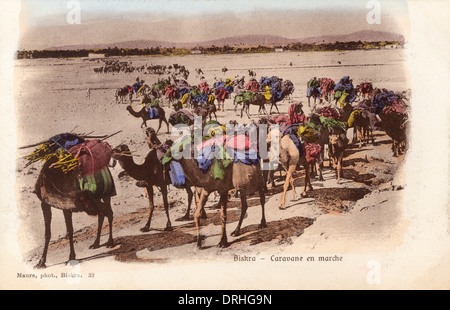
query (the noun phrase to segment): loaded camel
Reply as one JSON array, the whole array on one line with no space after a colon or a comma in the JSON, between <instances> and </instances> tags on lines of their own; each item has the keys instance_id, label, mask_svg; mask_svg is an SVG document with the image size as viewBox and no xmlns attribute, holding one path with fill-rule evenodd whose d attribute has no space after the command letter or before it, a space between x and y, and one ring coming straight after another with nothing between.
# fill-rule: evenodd
<instances>
[{"instance_id":1,"label":"loaded camel","mask_svg":"<svg viewBox=\"0 0 450 310\"><path fill-rule=\"evenodd\" d=\"M302 197L306 197L306 192L313 190L312 186L310 182L309 165L306 159L305 151L301 154L291 138L287 135L280 135L279 140L279 162L286 172L286 178L283 187L283 192L281 197L279 209L283 210L285 209L286 195L290 184L293 190L293 197L295 200L296 194L293 175L297 169L298 165L302 165L305 170L304 189L301 195ZM267 138L267 143L271 144L273 132L269 131Z\"/></svg>"},{"instance_id":2,"label":"loaded camel","mask_svg":"<svg viewBox=\"0 0 450 310\"><path fill-rule=\"evenodd\" d=\"M337 183L340 184L340 180L342 172L342 165L344 154L344 152L348 145L348 139L346 136L345 132L336 128L330 128L329 139L329 155L332 161L333 167L336 171L336 175Z\"/></svg>"},{"instance_id":3,"label":"loaded camel","mask_svg":"<svg viewBox=\"0 0 450 310\"><path fill-rule=\"evenodd\" d=\"M115 94L116 103L120 102L119 101L119 99L122 104L124 103L124 100L128 95L130 103L132 99L132 94L133 94L131 85L130 87L128 84L126 87L116 89Z\"/></svg>"},{"instance_id":4,"label":"loaded camel","mask_svg":"<svg viewBox=\"0 0 450 310\"><path fill-rule=\"evenodd\" d=\"M241 215L237 226L231 235L236 236L240 235L240 229L248 207L247 202L247 196L253 192L259 192L262 214L261 222L259 227L263 228L267 227L265 217L264 207L265 203L264 188L262 177L262 173L259 165L249 165L235 161L226 167L224 179L215 179L210 169L205 175L193 158L183 158L177 159L184 171L186 179L190 184L197 187L196 196L196 207L194 215L194 220L197 230L197 246L201 248L201 242L203 238L200 232L200 218L204 209L208 196L213 192L217 191L220 197L219 204L221 207L221 238L218 247L228 247L228 242L226 228L228 191L234 189L240 192L241 205Z\"/></svg>"},{"instance_id":5,"label":"loaded camel","mask_svg":"<svg viewBox=\"0 0 450 310\"><path fill-rule=\"evenodd\" d=\"M242 119L243 115L244 109L246 113L248 118L250 118L249 110L250 106L251 105L255 105L259 107L258 112L259 113L264 112L267 116L267 112L265 108L266 100L266 99L262 93L255 93L251 99L247 100L246 100L242 103L241 116ZM235 100L235 112L239 103L238 102L237 104Z\"/></svg>"},{"instance_id":6,"label":"loaded camel","mask_svg":"<svg viewBox=\"0 0 450 310\"><path fill-rule=\"evenodd\" d=\"M147 123L150 119L149 111L144 107L139 111L135 111L131 105L128 105L126 109L128 110L131 115L137 118L142 118L142 121L141 128L145 126L146 127L147 127ZM167 126L167 133L169 133L169 124L166 118L164 109L158 105L158 106L153 107L156 109L158 116L159 123L157 131L158 133L161 127L163 121L164 122L165 122Z\"/></svg>"},{"instance_id":7,"label":"loaded camel","mask_svg":"<svg viewBox=\"0 0 450 310\"><path fill-rule=\"evenodd\" d=\"M114 242L112 234L113 214L111 206L111 197L115 195L115 190L106 196L99 198L95 196L89 191L81 191L80 188L78 176L76 172L70 172L66 173L59 169L50 167L56 162L55 157L44 163L35 185L34 192L41 202L41 207L44 215L45 231L45 239L43 253L41 258L35 268L46 268L46 261L49 243L51 238L51 231L52 207L62 210L64 215L70 248L69 260L75 260L75 255L73 233L72 212L85 212L89 215L98 215L98 229L96 238L94 242L89 248L98 248L100 245L100 238L104 217L108 217L109 229L109 238L106 244L107 247L114 247Z\"/></svg>"}]
</instances>

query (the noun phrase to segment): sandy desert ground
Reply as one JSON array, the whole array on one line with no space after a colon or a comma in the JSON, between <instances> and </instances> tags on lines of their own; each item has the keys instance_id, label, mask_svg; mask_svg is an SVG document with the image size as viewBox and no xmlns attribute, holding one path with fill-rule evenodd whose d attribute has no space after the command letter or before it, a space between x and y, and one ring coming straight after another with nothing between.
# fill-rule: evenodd
<instances>
[{"instance_id":1,"label":"sandy desert ground","mask_svg":"<svg viewBox=\"0 0 450 310\"><path fill-rule=\"evenodd\" d=\"M267 229L257 230L261 214L258 198L251 197L242 235L233 238L229 235L238 222L240 199L231 199L228 211L228 235L230 246L224 249L215 247L220 237L219 211L215 207L218 199L212 195L206 207L208 218L203 224L203 232L206 236L202 250L195 249L195 228L192 221L176 221L186 211L186 192L171 187L169 192L170 214L174 231L165 232L166 217L163 211L161 193L156 189L155 199L157 206L149 233L139 232L148 217L148 201L142 188L138 188L132 178L118 176L122 169L118 166L111 168L117 190L117 196L113 197L114 224L113 229L116 247L108 249L104 246L94 250L88 249L95 237L97 219L84 214L74 214L75 249L82 268L108 274L130 269L137 273L151 271L156 280L165 270L173 267L181 282L133 283L137 287L171 288L176 287L204 288L208 274L215 271L201 264L219 264L231 273L252 273L252 283L245 281L246 276L235 280L224 271L208 288L216 288L230 281L238 288L285 288L352 287L371 288L365 277L371 268L367 262L376 259L384 265L402 244L410 222L403 216L405 185L404 170L405 156L393 157L389 138L383 131L375 131L375 145L350 146L344 159L343 183L337 184L333 171L326 165L324 183L314 179L312 183L314 190L305 198L290 201L292 191L288 193L287 210L278 210L283 179L277 180L275 188L270 188L266 198ZM113 146L125 142L138 156L134 159L139 164L148 151L144 133L140 128L141 121L131 116L125 109L127 104L115 104L114 92L116 88L132 84L138 76L151 86L159 76L139 73L95 74L93 68L102 65L97 60L69 59L16 60L16 104L18 147L42 141L58 133L67 132L106 134L123 131L107 140ZM253 70L257 77L274 75L294 82L295 91L291 98L279 104L280 113L286 113L289 103L303 101L305 113L309 113L306 96L306 83L312 76L333 78L337 82L342 76L349 75L355 84L369 80L377 87L400 91L410 88L402 50L379 50L373 51L302 53L287 52L266 54L169 57L129 57L121 60L132 61L133 65L152 64L182 64L191 72L187 82L197 85L200 81L194 70L201 67L210 85L217 79L245 76L248 82L248 69ZM34 149L18 150L16 165L17 180L16 189L18 213L21 224L18 234L18 241L23 255L24 265L31 267L39 261L43 245L44 227L40 203L32 191L42 163L36 163L26 168L24 157ZM53 210L52 240L48 255L46 272L64 270L69 251L62 211ZM236 117L231 100L226 100L225 111L218 111L218 120L225 122L234 119L247 123L249 119ZM273 257L314 256L317 263L309 265L287 262L275 262ZM290 278L286 266L293 267L311 280L307 283ZM317 262L318 256L343 257L341 262ZM102 285L108 287L125 287L130 279L120 283L113 280ZM235 259L254 258L262 265L249 265ZM104 223L102 243L107 241L108 228ZM296 183L298 187L302 182L302 171L298 171ZM383 279L388 283L399 275L389 274ZM267 283L263 277L265 272L272 275L272 280ZM326 276L328 282L315 278L314 273ZM183 266L189 266L190 273L182 273ZM161 141L167 139L169 134L160 134ZM256 107L249 112L256 118ZM91 91L90 99L85 95L89 87ZM138 110L139 102L133 101L133 106ZM155 127L158 121L150 121L150 126ZM229 70L224 74L221 70L224 66Z\"/></svg>"}]
</instances>

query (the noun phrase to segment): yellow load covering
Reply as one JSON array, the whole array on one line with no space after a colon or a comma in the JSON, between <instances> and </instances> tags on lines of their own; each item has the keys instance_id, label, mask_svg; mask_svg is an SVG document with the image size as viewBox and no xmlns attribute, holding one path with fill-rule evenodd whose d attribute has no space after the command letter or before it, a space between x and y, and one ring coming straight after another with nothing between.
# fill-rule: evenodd
<instances>
[{"instance_id":1,"label":"yellow load covering","mask_svg":"<svg viewBox=\"0 0 450 310\"><path fill-rule=\"evenodd\" d=\"M347 122L349 128L352 128L353 126L357 116L361 114L361 110L354 110L349 117L348 121Z\"/></svg>"},{"instance_id":2,"label":"yellow load covering","mask_svg":"<svg viewBox=\"0 0 450 310\"><path fill-rule=\"evenodd\" d=\"M265 89L264 95L265 99L269 101L270 99L271 101L271 91L269 86L266 86Z\"/></svg>"}]
</instances>

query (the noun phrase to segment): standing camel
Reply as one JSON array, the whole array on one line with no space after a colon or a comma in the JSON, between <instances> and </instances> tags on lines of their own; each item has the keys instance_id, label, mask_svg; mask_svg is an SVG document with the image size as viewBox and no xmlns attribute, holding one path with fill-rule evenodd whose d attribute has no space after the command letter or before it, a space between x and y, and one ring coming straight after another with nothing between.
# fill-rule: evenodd
<instances>
[{"instance_id":1,"label":"standing camel","mask_svg":"<svg viewBox=\"0 0 450 310\"><path fill-rule=\"evenodd\" d=\"M244 109L246 113L248 118L250 118L249 109L250 105L255 105L259 107L258 111L259 113L263 111L267 116L267 112L265 108L266 100L266 99L262 93L254 93L253 97L250 99L246 100L242 102L241 117L242 119ZM238 102L236 102L236 96L235 98L235 111L237 108Z\"/></svg>"},{"instance_id":2,"label":"standing camel","mask_svg":"<svg viewBox=\"0 0 450 310\"><path fill-rule=\"evenodd\" d=\"M146 108L144 107L139 111L135 111L131 105L128 105L126 109L128 110L131 115L137 118L142 118L143 121L141 125L141 129L143 126L147 127L147 123L150 119L150 115ZM161 127L163 121L164 122L165 122L167 126L167 133L169 133L169 124L166 118L164 109L163 108L159 106L155 106L154 108L156 109L158 115L159 125L157 131L158 133Z\"/></svg>"},{"instance_id":3,"label":"standing camel","mask_svg":"<svg viewBox=\"0 0 450 310\"><path fill-rule=\"evenodd\" d=\"M111 197L115 195L115 187L106 195L100 198L88 191L83 191L80 189L79 180L76 172L64 172L60 169L50 167L58 160L54 157L44 163L36 182L34 192L41 202L41 207L44 215L45 231L45 242L42 256L35 268L46 268L46 261L48 248L51 237L51 231L52 207L62 210L64 215L70 247L69 261L76 259L74 247L72 216L72 212L85 212L90 215L98 215L98 227L97 236L90 248L98 248L100 245L100 238L104 217L108 217L109 227L109 238L106 244L107 247L114 247L114 242L112 234L113 214L111 206Z\"/></svg>"},{"instance_id":4,"label":"standing camel","mask_svg":"<svg viewBox=\"0 0 450 310\"><path fill-rule=\"evenodd\" d=\"M196 196L196 207L194 215L194 220L197 230L197 246L201 248L201 242L203 238L200 232L200 219L209 194L215 191L219 193L220 197L219 204L221 207L221 238L218 247L228 247L228 241L226 232L227 210L228 191L234 189L240 192L241 206L241 215L237 226L231 235L236 236L240 235L240 229L248 207L247 202L247 196L253 192L259 192L262 214L260 228L267 227L266 223L264 209L265 202L263 178L259 165L249 165L239 162L232 162L225 168L223 179L215 178L211 168L204 174L194 158L183 158L177 159L184 171L186 179L191 184L197 187Z\"/></svg>"},{"instance_id":5,"label":"standing camel","mask_svg":"<svg viewBox=\"0 0 450 310\"><path fill-rule=\"evenodd\" d=\"M331 128L329 135L329 153L332 160L333 166L336 170L336 175L337 183L340 184L340 180L342 172L342 165L344 154L344 152L348 145L348 140L344 131L340 130L336 128Z\"/></svg>"},{"instance_id":6,"label":"standing camel","mask_svg":"<svg viewBox=\"0 0 450 310\"><path fill-rule=\"evenodd\" d=\"M118 103L120 99L121 104L122 103L124 103L124 100L128 95L130 103L132 99L132 94L133 94L131 85L130 87L128 84L126 87L116 89L115 93L116 103Z\"/></svg>"},{"instance_id":7,"label":"standing camel","mask_svg":"<svg viewBox=\"0 0 450 310\"><path fill-rule=\"evenodd\" d=\"M150 227L152 216L154 209L154 193L153 186L157 186L160 190L162 194L164 207L167 218L166 231L172 230L172 227L169 215L168 194L168 187L171 183L168 172L157 157L157 153L156 148L152 148L150 152L147 155L143 163L139 165L134 162L131 152L127 145L118 145L113 151L113 158L117 160L126 173L137 181L141 181L145 186L149 201L150 209L148 221L141 230L142 232L146 232L150 231ZM189 184L186 184L186 190L188 197L188 207L185 215L178 220L188 220L193 196L193 193ZM148 137L148 143L154 140L152 137Z\"/></svg>"},{"instance_id":8,"label":"standing camel","mask_svg":"<svg viewBox=\"0 0 450 310\"><path fill-rule=\"evenodd\" d=\"M310 182L309 165L306 159L305 153L304 149L301 155L297 147L289 136L290 135L280 135L279 140L279 162L286 171L286 178L283 187L283 192L281 197L279 209L283 210L285 209L286 195L290 184L293 190L293 196L295 200L296 194L293 175L297 168L299 164L303 166L305 170L304 189L301 195L306 197L306 192L312 190L312 186ZM272 131L269 131L267 138L267 143L271 143L272 139Z\"/></svg>"}]
</instances>

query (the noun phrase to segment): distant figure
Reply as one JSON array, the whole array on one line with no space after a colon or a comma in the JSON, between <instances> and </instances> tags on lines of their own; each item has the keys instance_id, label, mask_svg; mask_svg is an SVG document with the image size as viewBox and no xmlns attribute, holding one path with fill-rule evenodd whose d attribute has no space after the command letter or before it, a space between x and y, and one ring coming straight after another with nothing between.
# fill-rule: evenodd
<instances>
[{"instance_id":1,"label":"distant figure","mask_svg":"<svg viewBox=\"0 0 450 310\"><path fill-rule=\"evenodd\" d=\"M89 89L88 87L86 94L86 98L90 99L91 91L90 87Z\"/></svg>"}]
</instances>

